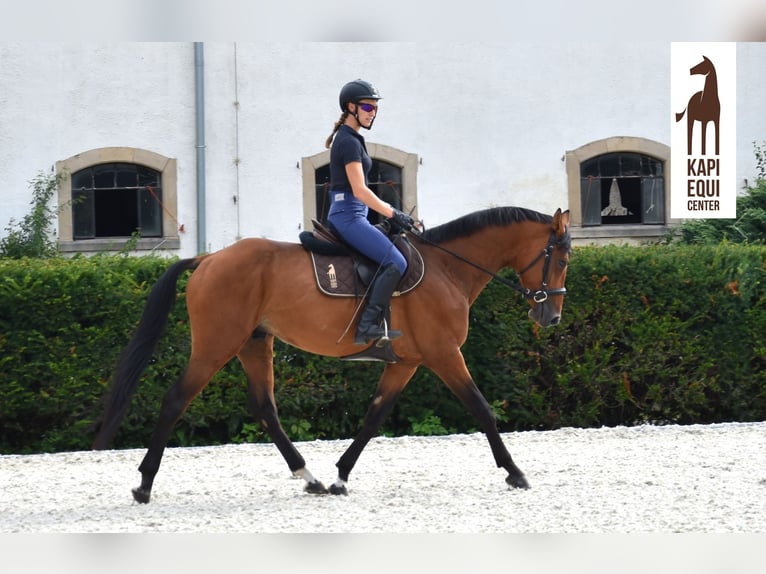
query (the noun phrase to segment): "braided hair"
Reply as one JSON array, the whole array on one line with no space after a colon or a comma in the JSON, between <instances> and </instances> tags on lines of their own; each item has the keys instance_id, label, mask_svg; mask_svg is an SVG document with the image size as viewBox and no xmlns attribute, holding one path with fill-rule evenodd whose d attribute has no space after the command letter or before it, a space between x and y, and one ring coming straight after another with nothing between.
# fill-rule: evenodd
<instances>
[{"instance_id":1,"label":"braided hair","mask_svg":"<svg viewBox=\"0 0 766 574\"><path fill-rule=\"evenodd\" d=\"M345 110L341 115L339 119L335 124L332 132L328 138L326 139L325 146L328 150L331 147L334 137L337 132L340 128L345 122L349 114L349 110Z\"/></svg>"}]
</instances>

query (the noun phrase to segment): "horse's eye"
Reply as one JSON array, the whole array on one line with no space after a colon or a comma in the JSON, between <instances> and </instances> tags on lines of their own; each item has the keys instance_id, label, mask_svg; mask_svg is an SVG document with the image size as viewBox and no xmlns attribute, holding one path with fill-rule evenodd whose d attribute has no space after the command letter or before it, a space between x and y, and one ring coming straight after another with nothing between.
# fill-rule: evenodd
<instances>
[{"instance_id":1,"label":"horse's eye","mask_svg":"<svg viewBox=\"0 0 766 574\"><path fill-rule=\"evenodd\" d=\"M563 259L560 259L558 262L559 265L562 269L566 267L567 265L567 261Z\"/></svg>"}]
</instances>

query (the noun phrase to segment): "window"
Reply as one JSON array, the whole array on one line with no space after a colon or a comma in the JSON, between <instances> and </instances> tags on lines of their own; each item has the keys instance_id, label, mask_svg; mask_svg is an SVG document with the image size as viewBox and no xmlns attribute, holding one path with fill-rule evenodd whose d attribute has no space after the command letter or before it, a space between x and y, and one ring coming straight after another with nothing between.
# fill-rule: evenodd
<instances>
[{"instance_id":1,"label":"window","mask_svg":"<svg viewBox=\"0 0 766 574\"><path fill-rule=\"evenodd\" d=\"M143 149L114 147L94 149L56 163L57 173L65 175L59 186L59 247L64 252L110 251L122 249L136 230L140 232L136 250L176 249L180 247L176 191L177 183L176 160Z\"/></svg>"},{"instance_id":2,"label":"window","mask_svg":"<svg viewBox=\"0 0 766 574\"><path fill-rule=\"evenodd\" d=\"M396 208L401 210L403 205L401 168L373 158L372 167L368 176L370 189L379 197ZM330 168L328 164L317 169L315 173L315 207L318 220L325 224L330 205L329 193L330 175ZM372 224L377 224L384 218L372 210L370 210L367 217Z\"/></svg>"},{"instance_id":3,"label":"window","mask_svg":"<svg viewBox=\"0 0 766 574\"><path fill-rule=\"evenodd\" d=\"M417 219L417 170L419 163L417 155L404 152L388 146L367 142L366 146L373 161L373 166L368 177L371 189L381 198L397 208L410 214ZM304 229L312 229L311 219L326 221L326 215L329 209L329 198L327 194L329 187L329 166L330 152L327 150L319 154L302 159ZM379 215L371 212L368 217L374 223L378 223Z\"/></svg>"},{"instance_id":4,"label":"window","mask_svg":"<svg viewBox=\"0 0 766 574\"><path fill-rule=\"evenodd\" d=\"M643 224L661 224L665 222L664 211L664 179L662 162L652 157L635 153L616 152L599 155L580 164L582 221L583 225Z\"/></svg>"},{"instance_id":5,"label":"window","mask_svg":"<svg viewBox=\"0 0 766 574\"><path fill-rule=\"evenodd\" d=\"M147 167L129 163L109 163L83 169L72 175L72 204L73 240L91 239L97 237L130 237L135 231L143 237L162 237L162 222L161 213L162 197L161 174L157 171Z\"/></svg>"},{"instance_id":6,"label":"window","mask_svg":"<svg viewBox=\"0 0 766 574\"><path fill-rule=\"evenodd\" d=\"M639 137L613 137L588 143L564 154L573 240L579 243L642 242L656 240L664 236L675 222L668 217L670 196L669 183L665 178L670 169L670 148L665 144Z\"/></svg>"}]
</instances>

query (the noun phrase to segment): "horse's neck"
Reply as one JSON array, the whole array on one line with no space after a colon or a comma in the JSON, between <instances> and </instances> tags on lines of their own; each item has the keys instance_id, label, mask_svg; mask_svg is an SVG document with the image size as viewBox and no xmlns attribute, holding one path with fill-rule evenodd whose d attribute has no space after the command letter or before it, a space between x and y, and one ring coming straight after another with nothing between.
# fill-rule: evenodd
<instances>
[{"instance_id":1,"label":"horse's neck","mask_svg":"<svg viewBox=\"0 0 766 574\"><path fill-rule=\"evenodd\" d=\"M526 253L529 249L527 245L530 240L535 241L534 236L524 235L524 223L515 223L508 226L489 227L476 233L469 238L445 246L483 269L495 274L504 268L519 268L529 262L523 260ZM459 264L462 278L465 282L465 286L471 298L477 296L490 280L492 276L477 268L467 269L463 264Z\"/></svg>"},{"instance_id":2,"label":"horse's neck","mask_svg":"<svg viewBox=\"0 0 766 574\"><path fill-rule=\"evenodd\" d=\"M711 69L709 73L706 75L703 89L702 98L705 99L718 99L717 76L715 70Z\"/></svg>"},{"instance_id":3,"label":"horse's neck","mask_svg":"<svg viewBox=\"0 0 766 574\"><path fill-rule=\"evenodd\" d=\"M512 225L505 227L489 227L476 233L469 240L471 254L469 258L476 263L494 272L498 271L509 264L509 246L517 244L519 240Z\"/></svg>"}]
</instances>

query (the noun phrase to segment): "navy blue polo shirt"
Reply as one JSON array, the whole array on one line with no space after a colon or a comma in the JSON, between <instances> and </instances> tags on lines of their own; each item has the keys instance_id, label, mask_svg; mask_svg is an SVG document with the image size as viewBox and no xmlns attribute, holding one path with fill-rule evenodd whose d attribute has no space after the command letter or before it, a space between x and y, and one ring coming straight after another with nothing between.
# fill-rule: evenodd
<instances>
[{"instance_id":1,"label":"navy blue polo shirt","mask_svg":"<svg viewBox=\"0 0 766 574\"><path fill-rule=\"evenodd\" d=\"M331 147L330 160L330 190L335 191L352 192L351 186L346 173L345 166L352 162L361 162L366 184L368 174L372 166L372 161L366 149L364 138L356 131L344 124L340 128L336 134Z\"/></svg>"}]
</instances>

